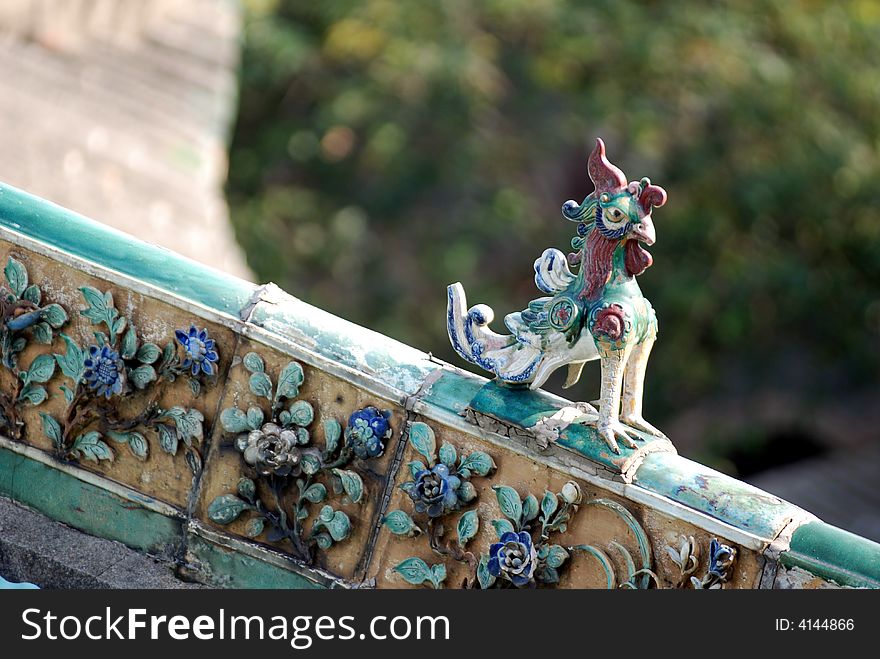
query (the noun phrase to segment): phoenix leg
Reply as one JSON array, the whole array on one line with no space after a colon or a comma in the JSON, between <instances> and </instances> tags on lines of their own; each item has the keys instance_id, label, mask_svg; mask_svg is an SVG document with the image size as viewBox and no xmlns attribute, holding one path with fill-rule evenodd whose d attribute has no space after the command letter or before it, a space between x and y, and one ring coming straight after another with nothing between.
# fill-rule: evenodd
<instances>
[{"instance_id":1,"label":"phoenix leg","mask_svg":"<svg viewBox=\"0 0 880 659\"><path fill-rule=\"evenodd\" d=\"M633 347L625 368L622 397L621 421L631 427L657 437L666 438L663 433L645 420L642 416L643 393L646 369L651 350L656 339L656 334L652 334L648 339Z\"/></svg>"},{"instance_id":2,"label":"phoenix leg","mask_svg":"<svg viewBox=\"0 0 880 659\"><path fill-rule=\"evenodd\" d=\"M630 435L627 428L620 422L619 418L624 371L631 351L630 347L619 349L612 349L600 345L601 365L601 392L599 401L599 413L596 427L599 434L613 452L619 453L617 439L621 440L628 448L636 448L636 443Z\"/></svg>"}]
</instances>

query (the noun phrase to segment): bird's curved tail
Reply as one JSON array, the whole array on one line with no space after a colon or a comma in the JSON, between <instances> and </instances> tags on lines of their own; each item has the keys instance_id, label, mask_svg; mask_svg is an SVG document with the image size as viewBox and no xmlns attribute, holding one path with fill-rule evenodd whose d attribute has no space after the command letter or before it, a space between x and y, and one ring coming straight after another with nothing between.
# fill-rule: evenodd
<instances>
[{"instance_id":1,"label":"bird's curved tail","mask_svg":"<svg viewBox=\"0 0 880 659\"><path fill-rule=\"evenodd\" d=\"M468 309L464 288L458 282L448 286L447 328L452 346L462 358L492 373L505 382L513 384L530 384L534 379L535 373L543 352L528 341L522 341L517 332L517 326L525 327L519 313L507 315L505 322L515 335L500 335L488 328L494 317L493 309L482 303Z\"/></svg>"}]
</instances>

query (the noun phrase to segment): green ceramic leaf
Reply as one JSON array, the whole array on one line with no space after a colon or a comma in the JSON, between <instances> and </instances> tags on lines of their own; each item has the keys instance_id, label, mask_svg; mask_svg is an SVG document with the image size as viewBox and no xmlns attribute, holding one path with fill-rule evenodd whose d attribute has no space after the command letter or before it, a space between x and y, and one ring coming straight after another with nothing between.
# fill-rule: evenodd
<instances>
[{"instance_id":1,"label":"green ceramic leaf","mask_svg":"<svg viewBox=\"0 0 880 659\"><path fill-rule=\"evenodd\" d=\"M426 424L422 422L413 422L410 427L410 435L409 440L414 449L426 458L429 464L433 464L436 447L436 442L433 430Z\"/></svg>"},{"instance_id":2,"label":"green ceramic leaf","mask_svg":"<svg viewBox=\"0 0 880 659\"><path fill-rule=\"evenodd\" d=\"M518 494L514 489L509 486L498 485L491 487L495 492L502 514L513 522L519 524L522 514L522 503Z\"/></svg>"},{"instance_id":3,"label":"green ceramic leaf","mask_svg":"<svg viewBox=\"0 0 880 659\"><path fill-rule=\"evenodd\" d=\"M297 436L297 443L300 445L305 445L309 443L310 436L308 430L302 427L295 427L295 431Z\"/></svg>"},{"instance_id":4,"label":"green ceramic leaf","mask_svg":"<svg viewBox=\"0 0 880 659\"><path fill-rule=\"evenodd\" d=\"M332 539L328 533L319 533L314 536L317 544L320 549L325 550L329 549L333 543Z\"/></svg>"},{"instance_id":5,"label":"green ceramic leaf","mask_svg":"<svg viewBox=\"0 0 880 659\"><path fill-rule=\"evenodd\" d=\"M551 584L558 583L559 579L559 575L557 570L549 566L545 565L535 573L536 578L543 583Z\"/></svg>"},{"instance_id":6,"label":"green ceramic leaf","mask_svg":"<svg viewBox=\"0 0 880 659\"><path fill-rule=\"evenodd\" d=\"M291 421L296 425L305 427L311 424L314 418L314 410L311 404L303 400L298 400L291 404L289 408L289 412L291 416Z\"/></svg>"},{"instance_id":7,"label":"green ceramic leaf","mask_svg":"<svg viewBox=\"0 0 880 659\"><path fill-rule=\"evenodd\" d=\"M245 527L245 535L250 538L255 538L263 532L264 528L264 519L259 516L248 521Z\"/></svg>"},{"instance_id":8,"label":"green ceramic leaf","mask_svg":"<svg viewBox=\"0 0 880 659\"><path fill-rule=\"evenodd\" d=\"M52 441L54 446L60 447L62 442L62 433L60 425L56 419L46 413L40 412L41 423L44 434Z\"/></svg>"},{"instance_id":9,"label":"green ceramic leaf","mask_svg":"<svg viewBox=\"0 0 880 659\"><path fill-rule=\"evenodd\" d=\"M127 325L127 321L125 317L120 317L108 325L111 327L111 333L113 336L117 336L121 334L125 329ZM113 309L114 310L110 310L111 317L115 317L117 312Z\"/></svg>"},{"instance_id":10,"label":"green ceramic leaf","mask_svg":"<svg viewBox=\"0 0 880 659\"><path fill-rule=\"evenodd\" d=\"M477 579L481 589L488 589L494 584L496 579L488 570L489 555L484 554L480 556L477 571Z\"/></svg>"},{"instance_id":11,"label":"green ceramic leaf","mask_svg":"<svg viewBox=\"0 0 880 659\"><path fill-rule=\"evenodd\" d=\"M166 411L163 416L172 419L177 430L180 439L190 447L193 439L200 441L203 437L203 424L204 418L201 412L195 409L186 409L182 407L176 406Z\"/></svg>"},{"instance_id":12,"label":"green ceramic leaf","mask_svg":"<svg viewBox=\"0 0 880 659\"><path fill-rule=\"evenodd\" d=\"M262 373L265 369L264 363L261 357L256 352L248 352L243 359L243 363L246 369L252 373Z\"/></svg>"},{"instance_id":13,"label":"green ceramic leaf","mask_svg":"<svg viewBox=\"0 0 880 659\"><path fill-rule=\"evenodd\" d=\"M326 487L320 483L315 483L307 488L303 495L307 500L313 503L321 503L326 499L327 495Z\"/></svg>"},{"instance_id":14,"label":"green ceramic leaf","mask_svg":"<svg viewBox=\"0 0 880 659\"><path fill-rule=\"evenodd\" d=\"M302 367L297 362L289 362L283 369L279 375L276 399L286 398L290 399L295 398L298 394L300 386L304 380Z\"/></svg>"},{"instance_id":15,"label":"green ceramic leaf","mask_svg":"<svg viewBox=\"0 0 880 659\"><path fill-rule=\"evenodd\" d=\"M229 494L216 497L208 507L208 515L211 520L218 524L225 525L230 523L239 517L245 510L249 508L249 504L234 495Z\"/></svg>"},{"instance_id":16,"label":"green ceramic leaf","mask_svg":"<svg viewBox=\"0 0 880 659\"><path fill-rule=\"evenodd\" d=\"M42 297L42 294L38 286L34 284L32 284L25 289L21 295L21 299L33 303L31 304L39 305Z\"/></svg>"},{"instance_id":17,"label":"green ceramic leaf","mask_svg":"<svg viewBox=\"0 0 880 659\"><path fill-rule=\"evenodd\" d=\"M164 347L162 351L162 368L169 366L175 360L177 353L176 343L173 341L169 341Z\"/></svg>"},{"instance_id":18,"label":"green ceramic leaf","mask_svg":"<svg viewBox=\"0 0 880 659\"><path fill-rule=\"evenodd\" d=\"M167 424L161 423L155 425L159 438L161 448L166 452L172 455L176 455L178 448L179 441L176 430Z\"/></svg>"},{"instance_id":19,"label":"green ceramic leaf","mask_svg":"<svg viewBox=\"0 0 880 659\"><path fill-rule=\"evenodd\" d=\"M473 484L467 481L463 481L456 492L458 499L464 503L469 503L477 497L476 489Z\"/></svg>"},{"instance_id":20,"label":"green ceramic leaf","mask_svg":"<svg viewBox=\"0 0 880 659\"><path fill-rule=\"evenodd\" d=\"M329 521L333 518L334 512L333 508L329 505L324 505L319 513L318 520L325 522Z\"/></svg>"},{"instance_id":21,"label":"green ceramic leaf","mask_svg":"<svg viewBox=\"0 0 880 659\"><path fill-rule=\"evenodd\" d=\"M81 377L83 362L83 352L75 342L67 335L62 333L61 336L66 345L67 349L64 355L58 354L54 354L57 363L63 374L78 384Z\"/></svg>"},{"instance_id":22,"label":"green ceramic leaf","mask_svg":"<svg viewBox=\"0 0 880 659\"><path fill-rule=\"evenodd\" d=\"M303 453L301 460L302 471L307 475L312 475L316 473L320 470L321 464L320 458L318 456L311 453Z\"/></svg>"},{"instance_id":23,"label":"green ceramic leaf","mask_svg":"<svg viewBox=\"0 0 880 659\"><path fill-rule=\"evenodd\" d=\"M101 440L101 435L96 431L91 431L77 437L71 450L75 454L80 455L85 459L96 463L101 460L113 461L113 453L107 444Z\"/></svg>"},{"instance_id":24,"label":"green ceramic leaf","mask_svg":"<svg viewBox=\"0 0 880 659\"><path fill-rule=\"evenodd\" d=\"M220 421L224 430L230 433L242 432L250 429L247 415L241 410L235 407L223 409L220 415Z\"/></svg>"},{"instance_id":25,"label":"green ceramic leaf","mask_svg":"<svg viewBox=\"0 0 880 659\"><path fill-rule=\"evenodd\" d=\"M259 372L251 374L249 381L249 386L252 393L257 396L271 399L272 389L272 384L270 379L264 372Z\"/></svg>"},{"instance_id":26,"label":"green ceramic leaf","mask_svg":"<svg viewBox=\"0 0 880 659\"><path fill-rule=\"evenodd\" d=\"M201 390L201 386L198 380L191 376L188 381L190 389L194 397L198 397Z\"/></svg>"},{"instance_id":27,"label":"green ceramic leaf","mask_svg":"<svg viewBox=\"0 0 880 659\"><path fill-rule=\"evenodd\" d=\"M72 403L74 396L74 392L67 386L62 384L59 388L60 388L64 395L67 404Z\"/></svg>"},{"instance_id":28,"label":"green ceramic leaf","mask_svg":"<svg viewBox=\"0 0 880 659\"><path fill-rule=\"evenodd\" d=\"M420 585L427 581L432 583L432 572L430 567L421 558L415 557L411 557L406 559L394 567L393 571L399 574L408 583L415 585Z\"/></svg>"},{"instance_id":29,"label":"green ceramic leaf","mask_svg":"<svg viewBox=\"0 0 880 659\"><path fill-rule=\"evenodd\" d=\"M457 452L454 446L444 441L439 450L439 458L442 463L450 468L454 467L457 459Z\"/></svg>"},{"instance_id":30,"label":"green ceramic leaf","mask_svg":"<svg viewBox=\"0 0 880 659\"><path fill-rule=\"evenodd\" d=\"M28 286L28 275L24 266L18 261L10 256L4 269L4 274L13 294L17 297L20 297Z\"/></svg>"},{"instance_id":31,"label":"green ceramic leaf","mask_svg":"<svg viewBox=\"0 0 880 659\"><path fill-rule=\"evenodd\" d=\"M142 365L130 371L130 380L137 389L143 389L150 383L156 380L156 373L154 368L150 365Z\"/></svg>"},{"instance_id":32,"label":"green ceramic leaf","mask_svg":"<svg viewBox=\"0 0 880 659\"><path fill-rule=\"evenodd\" d=\"M36 406L40 405L48 398L48 394L46 390L43 386L35 384L27 384L22 389L18 397L18 401Z\"/></svg>"},{"instance_id":33,"label":"green ceramic leaf","mask_svg":"<svg viewBox=\"0 0 880 659\"><path fill-rule=\"evenodd\" d=\"M545 491L540 506L543 517L544 523L548 522L550 518L556 510L558 506L558 499L556 495L549 491Z\"/></svg>"},{"instance_id":34,"label":"green ceramic leaf","mask_svg":"<svg viewBox=\"0 0 880 659\"><path fill-rule=\"evenodd\" d=\"M539 512L538 503L537 499L530 493L523 502L522 517L522 525L536 518Z\"/></svg>"},{"instance_id":35,"label":"green ceramic leaf","mask_svg":"<svg viewBox=\"0 0 880 659\"><path fill-rule=\"evenodd\" d=\"M548 549L547 557L545 561L547 566L551 568L559 568L569 557L568 551L560 545L551 545Z\"/></svg>"},{"instance_id":36,"label":"green ceramic leaf","mask_svg":"<svg viewBox=\"0 0 880 659\"><path fill-rule=\"evenodd\" d=\"M64 325L67 322L68 318L67 314L63 307L57 304L50 304L43 308L42 313L42 317L52 328L57 329Z\"/></svg>"},{"instance_id":37,"label":"green ceramic leaf","mask_svg":"<svg viewBox=\"0 0 880 659\"><path fill-rule=\"evenodd\" d=\"M82 287L80 290L87 304L89 305L87 309L79 311L81 315L87 318L94 324L105 322L112 322L111 313L104 295L99 291L92 287ZM110 301L112 307L112 295Z\"/></svg>"},{"instance_id":38,"label":"green ceramic leaf","mask_svg":"<svg viewBox=\"0 0 880 659\"><path fill-rule=\"evenodd\" d=\"M349 497L353 503L359 503L362 497L364 489L362 479L356 472L352 471L337 469L333 469L333 473L341 479L342 485L345 492Z\"/></svg>"},{"instance_id":39,"label":"green ceramic leaf","mask_svg":"<svg viewBox=\"0 0 880 659\"><path fill-rule=\"evenodd\" d=\"M128 432L128 445L133 454L138 458L142 460L146 459L148 452L148 443L145 437L140 432Z\"/></svg>"},{"instance_id":40,"label":"green ceramic leaf","mask_svg":"<svg viewBox=\"0 0 880 659\"><path fill-rule=\"evenodd\" d=\"M402 510L393 510L383 518L383 524L388 528L390 532L396 535L412 535L417 528L411 516Z\"/></svg>"},{"instance_id":41,"label":"green ceramic leaf","mask_svg":"<svg viewBox=\"0 0 880 659\"><path fill-rule=\"evenodd\" d=\"M419 472L426 470L426 466L420 461L412 461L408 463L408 467L413 478L415 478Z\"/></svg>"},{"instance_id":42,"label":"green ceramic leaf","mask_svg":"<svg viewBox=\"0 0 880 659\"><path fill-rule=\"evenodd\" d=\"M479 528L479 519L476 511L471 510L462 514L458 521L457 528L458 542L463 548L469 540L476 536Z\"/></svg>"},{"instance_id":43,"label":"green ceramic leaf","mask_svg":"<svg viewBox=\"0 0 880 659\"><path fill-rule=\"evenodd\" d=\"M28 384L33 382L40 383L44 383L48 381L54 373L56 364L54 357L49 354L41 354L34 358L27 370L23 383Z\"/></svg>"},{"instance_id":44,"label":"green ceramic leaf","mask_svg":"<svg viewBox=\"0 0 880 659\"><path fill-rule=\"evenodd\" d=\"M255 406L250 406L247 412L247 428L256 430L261 428L264 420L264 415L263 410Z\"/></svg>"},{"instance_id":45,"label":"green ceramic leaf","mask_svg":"<svg viewBox=\"0 0 880 659\"><path fill-rule=\"evenodd\" d=\"M350 535L351 527L350 519L343 511L336 511L333 515L332 519L323 523L323 525L328 531L335 542L340 542L346 539Z\"/></svg>"},{"instance_id":46,"label":"green ceramic leaf","mask_svg":"<svg viewBox=\"0 0 880 659\"><path fill-rule=\"evenodd\" d=\"M513 526L507 519L496 519L491 522L494 528L499 539L506 533L511 532L516 532Z\"/></svg>"},{"instance_id":47,"label":"green ceramic leaf","mask_svg":"<svg viewBox=\"0 0 880 659\"><path fill-rule=\"evenodd\" d=\"M127 359L133 359L138 349L138 342L136 332L134 326L131 326L125 334L122 340L120 353L122 358Z\"/></svg>"},{"instance_id":48,"label":"green ceramic leaf","mask_svg":"<svg viewBox=\"0 0 880 659\"><path fill-rule=\"evenodd\" d=\"M474 451L466 456L462 461L459 469L467 469L480 476L486 476L495 466L494 462L489 455L481 451Z\"/></svg>"},{"instance_id":49,"label":"green ceramic leaf","mask_svg":"<svg viewBox=\"0 0 880 659\"><path fill-rule=\"evenodd\" d=\"M447 573L445 564L439 563L441 564L435 564L431 566L431 575L430 580L434 588L438 589L442 587L442 582L446 579Z\"/></svg>"},{"instance_id":50,"label":"green ceramic leaf","mask_svg":"<svg viewBox=\"0 0 880 659\"><path fill-rule=\"evenodd\" d=\"M159 359L161 352L159 347L153 343L145 343L137 349L135 356L138 361L145 364L152 364Z\"/></svg>"},{"instance_id":51,"label":"green ceramic leaf","mask_svg":"<svg viewBox=\"0 0 880 659\"><path fill-rule=\"evenodd\" d=\"M40 322L33 326L32 332L35 340L39 343L46 345L52 344L52 329L48 323Z\"/></svg>"},{"instance_id":52,"label":"green ceramic leaf","mask_svg":"<svg viewBox=\"0 0 880 659\"><path fill-rule=\"evenodd\" d=\"M247 501L253 501L256 495L256 484L251 478L243 477L239 479L237 486L237 491Z\"/></svg>"},{"instance_id":53,"label":"green ceramic leaf","mask_svg":"<svg viewBox=\"0 0 880 659\"><path fill-rule=\"evenodd\" d=\"M338 446L342 431L340 423L334 419L329 419L322 422L325 441L325 449L328 454L333 454Z\"/></svg>"}]
</instances>

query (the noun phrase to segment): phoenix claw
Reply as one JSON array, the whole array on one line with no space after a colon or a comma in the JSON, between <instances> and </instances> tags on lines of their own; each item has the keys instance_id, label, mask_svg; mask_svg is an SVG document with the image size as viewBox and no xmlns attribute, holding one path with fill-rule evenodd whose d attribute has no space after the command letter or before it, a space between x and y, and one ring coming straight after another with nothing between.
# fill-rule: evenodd
<instances>
[{"instance_id":1,"label":"phoenix claw","mask_svg":"<svg viewBox=\"0 0 880 659\"><path fill-rule=\"evenodd\" d=\"M638 448L635 438L629 434L631 431L618 421L612 421L608 423L599 423L595 425L597 431L599 435L606 443L611 450L616 454L620 453L617 441L619 438L627 448L633 449Z\"/></svg>"}]
</instances>

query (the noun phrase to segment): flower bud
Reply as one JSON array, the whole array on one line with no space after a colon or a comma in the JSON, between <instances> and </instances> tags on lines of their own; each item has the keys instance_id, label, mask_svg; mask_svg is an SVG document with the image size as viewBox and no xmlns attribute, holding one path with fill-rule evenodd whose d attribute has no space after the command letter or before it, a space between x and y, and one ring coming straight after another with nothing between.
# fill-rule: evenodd
<instances>
[{"instance_id":1,"label":"flower bud","mask_svg":"<svg viewBox=\"0 0 880 659\"><path fill-rule=\"evenodd\" d=\"M580 503L582 495L579 485L573 481L567 481L564 485L561 492L561 496L568 504L576 504Z\"/></svg>"}]
</instances>

